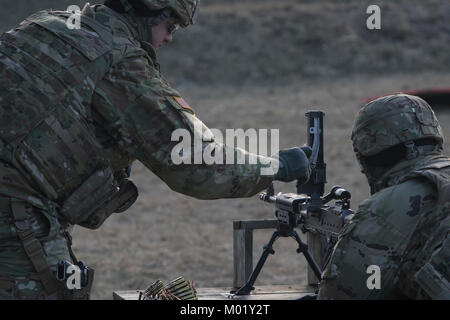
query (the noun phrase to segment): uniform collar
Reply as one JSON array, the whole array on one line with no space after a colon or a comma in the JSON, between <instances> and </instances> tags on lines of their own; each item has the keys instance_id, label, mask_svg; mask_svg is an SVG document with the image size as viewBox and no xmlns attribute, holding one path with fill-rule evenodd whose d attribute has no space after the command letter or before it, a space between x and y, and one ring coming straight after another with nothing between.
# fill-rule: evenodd
<instances>
[{"instance_id":1,"label":"uniform collar","mask_svg":"<svg viewBox=\"0 0 450 320\"><path fill-rule=\"evenodd\" d=\"M414 171L422 169L426 167L429 163L438 158L442 157L442 153L437 151L428 154L419 156L413 159L403 161L399 163L390 169L379 178L375 183L375 193L382 189L401 183L406 178Z\"/></svg>"}]
</instances>

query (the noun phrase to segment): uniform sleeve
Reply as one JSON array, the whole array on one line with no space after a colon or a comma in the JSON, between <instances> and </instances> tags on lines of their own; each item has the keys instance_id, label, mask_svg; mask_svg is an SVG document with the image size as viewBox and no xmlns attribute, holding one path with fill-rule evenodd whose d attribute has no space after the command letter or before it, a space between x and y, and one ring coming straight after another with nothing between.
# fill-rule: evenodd
<instances>
[{"instance_id":1,"label":"uniform sleeve","mask_svg":"<svg viewBox=\"0 0 450 320\"><path fill-rule=\"evenodd\" d=\"M401 269L401 261L413 233L421 216L432 211L435 205L435 199L433 187L426 182L419 182L415 180L410 180L400 185L384 189L362 203L351 222L344 228L340 235L330 260L323 273L318 295L318 299L398 299L398 275Z\"/></svg>"},{"instance_id":2,"label":"uniform sleeve","mask_svg":"<svg viewBox=\"0 0 450 320\"><path fill-rule=\"evenodd\" d=\"M212 199L234 197L249 197L269 186L273 179L273 174L265 170L268 158L251 154L242 149L228 147L219 142L208 128L195 116L193 111L181 97L179 93L168 85L147 55L143 54L125 59L113 67L105 77L97 85L92 101L93 113L100 118L103 127L120 146L134 158L138 159L149 169L162 179L172 190L200 199ZM226 155L234 154L235 159L246 159L245 164L226 164ZM222 152L223 162L199 161L204 153L214 159L219 159ZM198 140L194 134L200 130L206 132L203 139Z\"/></svg>"}]
</instances>

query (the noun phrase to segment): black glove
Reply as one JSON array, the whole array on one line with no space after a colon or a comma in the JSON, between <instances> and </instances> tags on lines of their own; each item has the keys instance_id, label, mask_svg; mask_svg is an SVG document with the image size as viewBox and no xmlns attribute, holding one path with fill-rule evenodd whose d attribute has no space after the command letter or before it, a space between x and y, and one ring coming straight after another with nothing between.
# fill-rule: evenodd
<instances>
[{"instance_id":1,"label":"black glove","mask_svg":"<svg viewBox=\"0 0 450 320\"><path fill-rule=\"evenodd\" d=\"M309 179L311 172L311 170L308 158L312 153L311 147L306 146L300 147L294 147L289 149L281 150L278 154L272 157L279 161L279 167L278 171L275 175L275 180L286 182L289 182L298 179L302 183L306 183Z\"/></svg>"}]
</instances>

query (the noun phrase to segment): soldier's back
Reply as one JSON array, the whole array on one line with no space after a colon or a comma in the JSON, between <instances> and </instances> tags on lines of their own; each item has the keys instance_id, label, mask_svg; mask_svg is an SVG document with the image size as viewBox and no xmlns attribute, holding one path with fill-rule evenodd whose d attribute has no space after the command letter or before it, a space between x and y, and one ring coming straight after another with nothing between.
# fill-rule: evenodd
<instances>
[{"instance_id":1,"label":"soldier's back","mask_svg":"<svg viewBox=\"0 0 450 320\"><path fill-rule=\"evenodd\" d=\"M437 205L437 193L436 186L425 178L417 177L381 190L360 204L359 208L351 223L346 226L340 237L333 256L325 271L319 297L323 299L400 299L409 297L401 290L404 286L401 282L411 282L414 274L405 272L405 260L414 259L415 253L410 249L423 246L424 237L416 237L417 229L426 221L435 221L438 214Z\"/></svg>"}]
</instances>

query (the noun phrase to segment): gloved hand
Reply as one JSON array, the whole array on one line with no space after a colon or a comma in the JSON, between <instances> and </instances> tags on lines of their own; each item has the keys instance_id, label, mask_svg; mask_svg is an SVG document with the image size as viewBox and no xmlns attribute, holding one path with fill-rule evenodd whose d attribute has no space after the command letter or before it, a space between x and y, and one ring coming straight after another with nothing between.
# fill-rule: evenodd
<instances>
[{"instance_id":1,"label":"gloved hand","mask_svg":"<svg viewBox=\"0 0 450 320\"><path fill-rule=\"evenodd\" d=\"M279 161L279 169L275 176L275 180L286 182L289 182L298 179L301 183L305 183L310 179L311 170L308 158L312 153L312 149L307 146L301 147L294 147L289 149L281 150L277 155L272 156Z\"/></svg>"}]
</instances>

